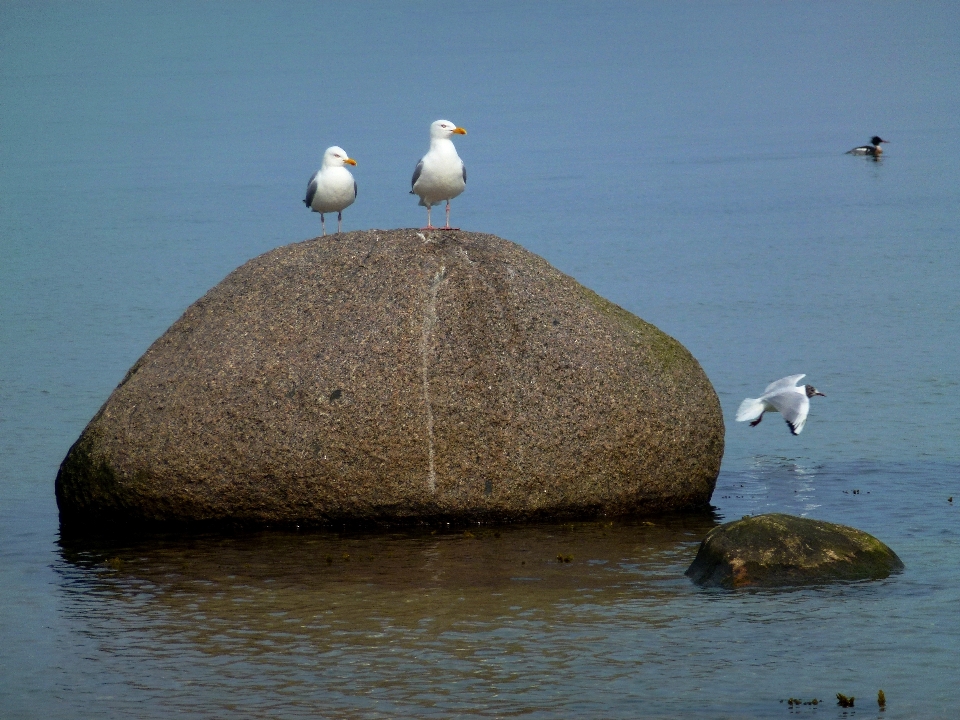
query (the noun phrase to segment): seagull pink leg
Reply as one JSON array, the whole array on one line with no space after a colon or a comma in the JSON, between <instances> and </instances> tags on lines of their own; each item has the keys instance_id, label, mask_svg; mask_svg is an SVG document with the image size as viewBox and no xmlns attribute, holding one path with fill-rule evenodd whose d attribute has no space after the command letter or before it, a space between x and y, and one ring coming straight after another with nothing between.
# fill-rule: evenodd
<instances>
[{"instance_id":1,"label":"seagull pink leg","mask_svg":"<svg viewBox=\"0 0 960 720\"><path fill-rule=\"evenodd\" d=\"M420 229L425 230L432 230L436 229L432 226L431 219L431 206L427 206L428 219L427 226Z\"/></svg>"},{"instance_id":2,"label":"seagull pink leg","mask_svg":"<svg viewBox=\"0 0 960 720\"><path fill-rule=\"evenodd\" d=\"M320 212L322 231L322 235L325 236L325 225L324 214Z\"/></svg>"},{"instance_id":3,"label":"seagull pink leg","mask_svg":"<svg viewBox=\"0 0 960 720\"><path fill-rule=\"evenodd\" d=\"M449 221L450 213L450 200L448 200L446 204L446 224L444 229L451 230L459 230L459 228L452 228Z\"/></svg>"},{"instance_id":4,"label":"seagull pink leg","mask_svg":"<svg viewBox=\"0 0 960 720\"><path fill-rule=\"evenodd\" d=\"M338 212L338 234L340 234L342 230L342 212Z\"/></svg>"}]
</instances>

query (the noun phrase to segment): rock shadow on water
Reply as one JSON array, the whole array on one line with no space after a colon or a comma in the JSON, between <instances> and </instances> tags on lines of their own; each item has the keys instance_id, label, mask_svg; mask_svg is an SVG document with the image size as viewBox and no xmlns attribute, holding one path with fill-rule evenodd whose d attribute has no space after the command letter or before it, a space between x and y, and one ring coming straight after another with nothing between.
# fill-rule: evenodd
<instances>
[{"instance_id":1,"label":"rock shadow on water","mask_svg":"<svg viewBox=\"0 0 960 720\"><path fill-rule=\"evenodd\" d=\"M203 634L202 626L234 627L238 624L271 633L288 624L293 632L305 631L325 617L352 627L366 626L377 616L414 624L428 618L490 620L534 608L543 610L559 604L582 603L603 607L639 595L666 601L691 591L682 573L702 536L717 523L714 515L708 513L639 519L496 526L480 525L385 532L277 531L151 534L138 536L62 535L59 569L65 588L83 591L72 595L81 606L96 598L97 613L118 614L118 622L131 623L137 614L181 627L192 618L202 621L188 632Z\"/></svg>"}]
</instances>

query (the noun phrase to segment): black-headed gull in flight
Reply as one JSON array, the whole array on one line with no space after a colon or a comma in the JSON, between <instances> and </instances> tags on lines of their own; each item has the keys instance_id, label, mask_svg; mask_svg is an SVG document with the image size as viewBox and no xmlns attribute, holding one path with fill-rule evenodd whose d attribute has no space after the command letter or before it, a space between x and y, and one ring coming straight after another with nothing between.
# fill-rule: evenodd
<instances>
[{"instance_id":1,"label":"black-headed gull in flight","mask_svg":"<svg viewBox=\"0 0 960 720\"><path fill-rule=\"evenodd\" d=\"M752 427L760 423L765 412L779 412L783 416L793 435L797 435L803 430L810 407L809 399L815 395L826 396L811 385L796 386L798 382L805 377L805 373L782 378L773 382L766 387L762 396L758 398L747 398L740 405L736 418L737 422L749 421Z\"/></svg>"},{"instance_id":2,"label":"black-headed gull in flight","mask_svg":"<svg viewBox=\"0 0 960 720\"><path fill-rule=\"evenodd\" d=\"M460 158L451 139L454 134L465 135L466 130L447 120L437 120L430 125L431 140L429 150L418 163L413 174L410 193L420 196L419 205L427 207L428 222L424 230L436 229L431 224L431 206L446 200L446 226L442 229L452 229L449 224L450 200L464 192L467 177L464 164Z\"/></svg>"}]
</instances>

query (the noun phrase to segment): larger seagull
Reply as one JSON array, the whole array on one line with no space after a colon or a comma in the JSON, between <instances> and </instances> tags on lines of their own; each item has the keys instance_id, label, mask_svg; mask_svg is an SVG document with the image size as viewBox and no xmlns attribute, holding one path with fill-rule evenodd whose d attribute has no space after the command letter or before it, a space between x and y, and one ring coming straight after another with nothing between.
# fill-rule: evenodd
<instances>
[{"instance_id":1,"label":"larger seagull","mask_svg":"<svg viewBox=\"0 0 960 720\"><path fill-rule=\"evenodd\" d=\"M338 215L338 234L342 229L342 210L352 204L357 196L357 185L351 173L346 169L345 164L356 166L356 161L348 157L346 152L340 146L332 146L325 151L321 168L310 180L304 201L305 205L315 212L320 212L322 232L325 236L325 223L324 214L336 211Z\"/></svg>"},{"instance_id":2,"label":"larger seagull","mask_svg":"<svg viewBox=\"0 0 960 720\"><path fill-rule=\"evenodd\" d=\"M757 426L761 421L764 413L769 411L781 413L789 427L793 435L797 435L803 430L809 410L809 399L815 395L826 396L811 385L797 386L798 382L805 377L805 373L781 378L769 384L760 398L746 398L740 405L736 418L737 422L750 421L750 426Z\"/></svg>"},{"instance_id":3,"label":"larger seagull","mask_svg":"<svg viewBox=\"0 0 960 720\"><path fill-rule=\"evenodd\" d=\"M456 229L450 227L450 200L464 192L467 176L464 164L460 158L451 139L454 134L465 135L466 130L447 120L437 120L430 125L430 146L428 151L418 163L413 174L410 193L420 196L419 205L426 207L428 221L425 229L435 229L431 222L431 206L446 200L446 226L442 229Z\"/></svg>"}]
</instances>

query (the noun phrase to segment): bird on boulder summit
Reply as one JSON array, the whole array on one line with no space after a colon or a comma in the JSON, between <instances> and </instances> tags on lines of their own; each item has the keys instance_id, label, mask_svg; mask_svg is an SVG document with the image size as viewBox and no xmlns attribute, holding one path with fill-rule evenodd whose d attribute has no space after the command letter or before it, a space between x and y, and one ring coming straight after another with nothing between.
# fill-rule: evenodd
<instances>
[{"instance_id":1,"label":"bird on boulder summit","mask_svg":"<svg viewBox=\"0 0 960 720\"><path fill-rule=\"evenodd\" d=\"M419 205L427 207L427 225L423 230L433 230L431 219L431 206L446 200L446 223L443 229L454 230L450 226L450 200L464 192L467 176L464 164L458 155L451 138L454 134L465 135L466 130L447 120L437 120L430 125L430 146L428 151L418 163L413 174L410 193L420 196Z\"/></svg>"},{"instance_id":2,"label":"bird on boulder summit","mask_svg":"<svg viewBox=\"0 0 960 720\"><path fill-rule=\"evenodd\" d=\"M320 212L322 233L325 237L325 223L324 214L336 211L338 216L338 234L342 229L342 210L352 204L357 196L357 185L350 171L345 168L347 164L356 166L356 161L347 156L347 152L338 146L332 146L325 151L321 168L314 174L309 183L304 201L305 205L315 212Z\"/></svg>"}]
</instances>

